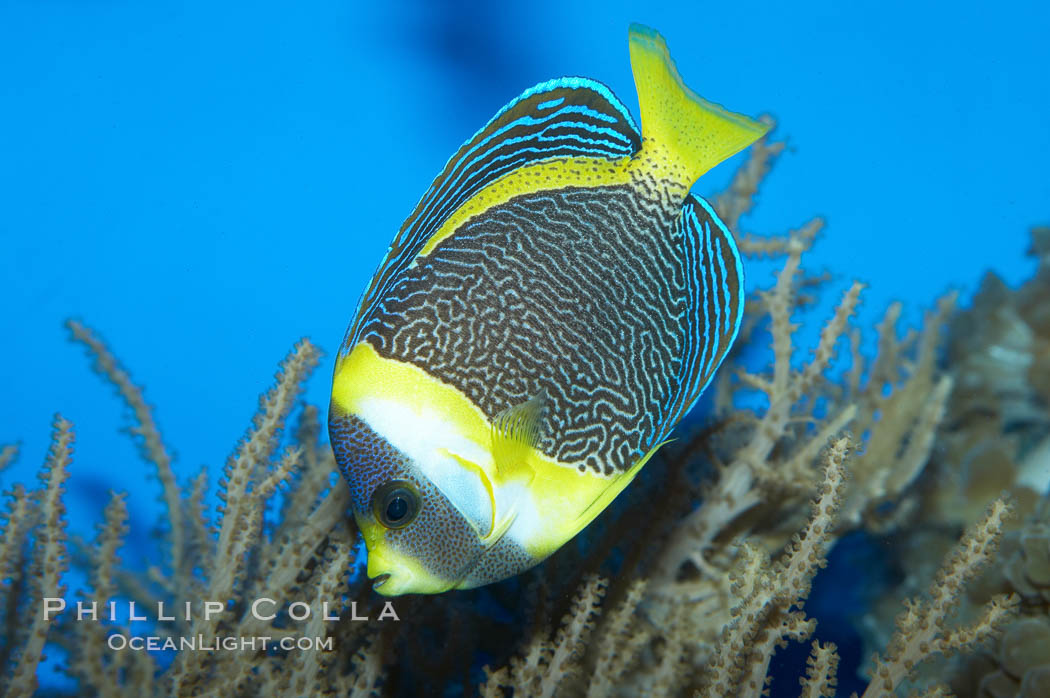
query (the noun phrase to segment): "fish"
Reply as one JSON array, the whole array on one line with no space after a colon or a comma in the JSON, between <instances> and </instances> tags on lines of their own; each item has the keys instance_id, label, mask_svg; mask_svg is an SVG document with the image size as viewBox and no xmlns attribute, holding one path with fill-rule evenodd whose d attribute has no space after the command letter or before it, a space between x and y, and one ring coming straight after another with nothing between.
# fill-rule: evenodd
<instances>
[{"instance_id":1,"label":"fish","mask_svg":"<svg viewBox=\"0 0 1050 698\"><path fill-rule=\"evenodd\" d=\"M478 587L517 575L547 558L595 519L639 473L704 391L736 338L743 313L744 273L736 242L709 203L689 191L700 175L765 135L768 125L705 100L684 84L659 32L632 24L627 35L642 128L608 87L590 78L566 77L538 84L511 101L452 156L400 229L363 294L336 357L328 424L331 446L350 493L350 509L367 547L367 574L379 595L426 594Z\"/></svg>"}]
</instances>

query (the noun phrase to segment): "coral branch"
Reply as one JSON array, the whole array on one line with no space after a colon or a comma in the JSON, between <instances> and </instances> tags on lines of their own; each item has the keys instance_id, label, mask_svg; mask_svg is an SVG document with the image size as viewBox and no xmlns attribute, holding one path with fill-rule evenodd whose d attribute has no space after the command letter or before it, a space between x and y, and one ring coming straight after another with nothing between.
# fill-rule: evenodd
<instances>
[{"instance_id":1,"label":"coral branch","mask_svg":"<svg viewBox=\"0 0 1050 698\"><path fill-rule=\"evenodd\" d=\"M895 691L904 679L913 672L917 664L935 654L945 654L966 649L995 634L1016 612L1017 597L1001 595L993 598L977 621L963 628L949 628L946 623L962 597L965 584L992 559L1002 532L1003 522L1009 512L1009 506L1002 498L993 503L984 517L971 527L944 564L931 587L928 599L911 601L897 620L897 629L884 656L876 660L872 681L863 697L868 698Z\"/></svg>"},{"instance_id":2,"label":"coral branch","mask_svg":"<svg viewBox=\"0 0 1050 698\"><path fill-rule=\"evenodd\" d=\"M38 496L41 522L34 547L33 572L34 587L32 596L37 601L22 649L4 694L11 697L31 695L37 689L36 668L41 659L50 626L54 621L54 615L45 612L44 599L49 598L61 598L66 591L60 580L69 564L66 537L65 507L62 500L63 486L69 475L68 469L72 459L74 436L71 423L56 415L50 451L39 477L43 486Z\"/></svg>"},{"instance_id":3,"label":"coral branch","mask_svg":"<svg viewBox=\"0 0 1050 698\"><path fill-rule=\"evenodd\" d=\"M514 659L509 666L493 672L487 671L488 679L482 689L482 695L500 696L498 687L511 688L514 695L528 695L552 698L560 685L570 676L579 670L579 664L586 641L600 612L600 605L605 593L607 583L603 578L591 576L584 582L553 641L548 640L539 632L530 640L523 657Z\"/></svg>"},{"instance_id":4,"label":"coral branch","mask_svg":"<svg viewBox=\"0 0 1050 698\"><path fill-rule=\"evenodd\" d=\"M722 696L761 696L767 666L775 643L786 637L802 641L813 628L804 621L804 616L792 614L791 607L799 607L808 594L813 576L825 563L829 538L841 497L846 474L845 466L849 443L847 438L839 438L830 448L825 458L824 483L819 497L814 501L812 515L806 528L798 534L778 562L770 566L764 555L745 545L741 571L734 575L731 591L738 601L711 660L701 695L711 698Z\"/></svg>"},{"instance_id":5,"label":"coral branch","mask_svg":"<svg viewBox=\"0 0 1050 698\"><path fill-rule=\"evenodd\" d=\"M592 680L587 687L587 698L601 698L613 694L615 685L630 667L632 662L636 660L641 646L650 638L650 634L644 628L633 622L635 611L644 596L646 584L645 580L636 580L630 587L623 601L612 611L608 613L597 635L596 649L597 657Z\"/></svg>"},{"instance_id":6,"label":"coral branch","mask_svg":"<svg viewBox=\"0 0 1050 698\"><path fill-rule=\"evenodd\" d=\"M800 698L833 698L835 694L835 687L837 683L837 669L839 660L834 643L829 643L823 646L817 641L813 641L812 652L807 662L807 673L805 678L799 680L803 688Z\"/></svg>"},{"instance_id":7,"label":"coral branch","mask_svg":"<svg viewBox=\"0 0 1050 698\"><path fill-rule=\"evenodd\" d=\"M183 555L185 549L182 502L169 455L153 416L153 409L145 400L141 388L134 384L130 376L106 345L91 329L74 320L68 320L66 324L72 339L84 345L94 360L93 369L110 382L124 401L131 409L136 423L130 430L136 441L143 458L154 465L162 487L162 495L168 514L170 541L169 549L172 572L184 582L187 572Z\"/></svg>"},{"instance_id":8,"label":"coral branch","mask_svg":"<svg viewBox=\"0 0 1050 698\"><path fill-rule=\"evenodd\" d=\"M124 688L121 675L137 676L142 681L138 688L147 688L152 669L147 660L138 653L108 652L106 642L109 627L97 621L100 616L104 617L106 602L118 595L118 586L116 569L120 561L116 551L122 546L127 530L127 509L123 494L113 493L104 513L104 522L99 528L95 544L90 552L91 562L89 578L94 594L80 594L86 607L91 609L87 620L74 623L72 629L80 649L70 661L69 672L87 685L92 685L101 696L120 696ZM120 629L127 634L127 627Z\"/></svg>"},{"instance_id":9,"label":"coral branch","mask_svg":"<svg viewBox=\"0 0 1050 698\"><path fill-rule=\"evenodd\" d=\"M17 459L19 448L16 444L9 444L0 448L0 473L4 470Z\"/></svg>"},{"instance_id":10,"label":"coral branch","mask_svg":"<svg viewBox=\"0 0 1050 698\"><path fill-rule=\"evenodd\" d=\"M282 363L276 376L277 384L260 399L261 410L254 419L254 426L241 442L236 452L228 459L225 469L224 505L220 509L221 519L216 557L218 573L211 581L210 598L229 598L244 564L244 555L254 541L245 532L252 509L258 506L255 500L246 496L251 482L269 461L284 423L300 392L302 384L319 359L319 351L306 339L300 341ZM288 476L288 468L279 469L281 480Z\"/></svg>"}]
</instances>

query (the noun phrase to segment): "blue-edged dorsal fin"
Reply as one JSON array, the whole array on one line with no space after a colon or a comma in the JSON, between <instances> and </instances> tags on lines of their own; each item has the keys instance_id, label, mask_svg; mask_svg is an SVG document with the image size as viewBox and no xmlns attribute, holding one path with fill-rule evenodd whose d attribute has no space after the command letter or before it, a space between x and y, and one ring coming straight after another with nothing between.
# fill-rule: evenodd
<instances>
[{"instance_id":1,"label":"blue-edged dorsal fin","mask_svg":"<svg viewBox=\"0 0 1050 698\"><path fill-rule=\"evenodd\" d=\"M537 162L554 158L593 157L613 160L633 156L641 148L641 136L628 111L609 89L597 81L576 77L551 80L529 89L506 106L451 157L404 225L398 238L428 238L449 215L478 191L508 172Z\"/></svg>"},{"instance_id":2,"label":"blue-edged dorsal fin","mask_svg":"<svg viewBox=\"0 0 1050 698\"><path fill-rule=\"evenodd\" d=\"M739 330L744 308L744 280L742 263L734 238L708 203L701 198L690 195L686 198L676 223L676 233L682 237L685 278L687 325L682 363L679 372L680 392L668 411L664 429L657 440L665 439L670 430L691 408L706 388L731 347Z\"/></svg>"},{"instance_id":3,"label":"blue-edged dorsal fin","mask_svg":"<svg viewBox=\"0 0 1050 698\"><path fill-rule=\"evenodd\" d=\"M534 474L528 464L528 458L532 450L538 447L542 435L544 411L546 407L545 393L541 392L527 400L503 410L491 421L492 439L491 449L497 477L504 481L516 477L523 477L530 480Z\"/></svg>"},{"instance_id":4,"label":"blue-edged dorsal fin","mask_svg":"<svg viewBox=\"0 0 1050 698\"><path fill-rule=\"evenodd\" d=\"M519 168L554 158L594 158L614 160L632 157L641 147L641 135L625 106L601 83L586 78L566 77L542 83L526 91L506 106L452 156L401 228L360 302L356 319L344 339L343 350L347 350L359 341L360 320L383 295L400 273L409 267L430 238L457 209L490 183Z\"/></svg>"}]
</instances>

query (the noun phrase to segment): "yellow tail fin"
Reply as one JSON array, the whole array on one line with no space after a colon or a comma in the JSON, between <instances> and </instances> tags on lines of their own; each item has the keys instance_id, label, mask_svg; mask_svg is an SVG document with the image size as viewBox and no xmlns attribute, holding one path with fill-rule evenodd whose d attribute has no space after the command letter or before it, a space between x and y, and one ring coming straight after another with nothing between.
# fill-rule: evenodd
<instances>
[{"instance_id":1,"label":"yellow tail fin","mask_svg":"<svg viewBox=\"0 0 1050 698\"><path fill-rule=\"evenodd\" d=\"M702 174L755 141L768 131L768 126L703 99L684 84L671 58L663 37L656 31L638 24L632 24L629 31L631 61L640 107L643 149L647 143L666 148L691 179L685 185L690 187Z\"/></svg>"}]
</instances>

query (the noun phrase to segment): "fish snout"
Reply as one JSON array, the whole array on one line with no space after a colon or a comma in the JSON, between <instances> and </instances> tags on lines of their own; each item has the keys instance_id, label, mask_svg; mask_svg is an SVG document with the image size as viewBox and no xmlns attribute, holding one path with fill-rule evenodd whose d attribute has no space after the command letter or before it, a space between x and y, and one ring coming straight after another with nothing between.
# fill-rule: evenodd
<instances>
[{"instance_id":1,"label":"fish snout","mask_svg":"<svg viewBox=\"0 0 1050 698\"><path fill-rule=\"evenodd\" d=\"M368 554L367 576L372 580L372 587L379 594L390 596L400 594L399 588L403 588L406 574L398 574L399 570L392 560L388 560L380 549L371 548Z\"/></svg>"}]
</instances>

